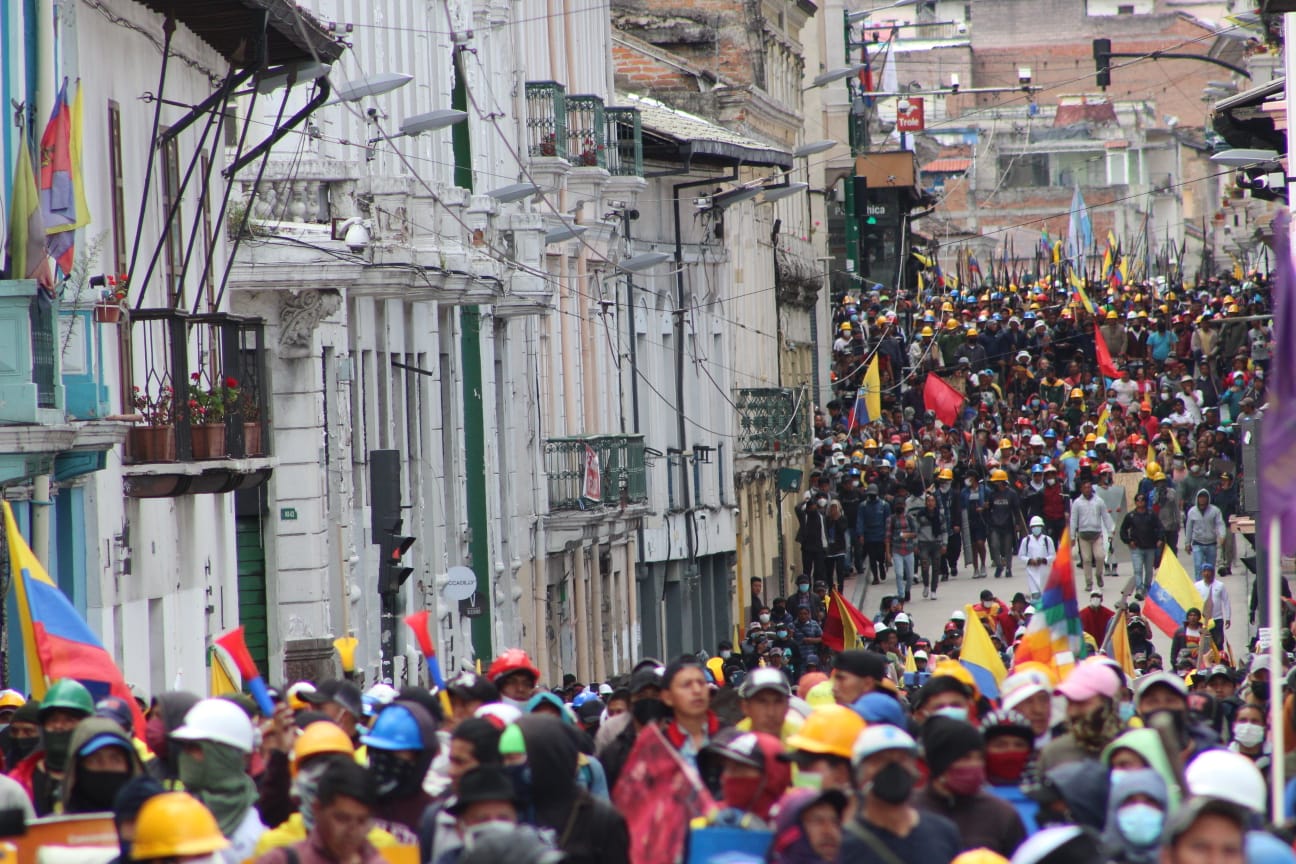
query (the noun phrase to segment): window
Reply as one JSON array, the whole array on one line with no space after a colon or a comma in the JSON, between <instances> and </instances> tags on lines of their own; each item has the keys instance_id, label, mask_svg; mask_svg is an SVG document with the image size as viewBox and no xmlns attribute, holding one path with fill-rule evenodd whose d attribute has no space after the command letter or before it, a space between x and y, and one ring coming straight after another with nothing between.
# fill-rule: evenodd
<instances>
[{"instance_id":1,"label":"window","mask_svg":"<svg viewBox=\"0 0 1296 864\"><path fill-rule=\"evenodd\" d=\"M161 185L162 205L161 215L166 222L163 226L164 261L167 281L167 305L174 307L183 304L184 289L182 268L184 252L183 231L183 215L179 206L180 178L178 140L170 137L162 147Z\"/></svg>"},{"instance_id":2,"label":"window","mask_svg":"<svg viewBox=\"0 0 1296 864\"><path fill-rule=\"evenodd\" d=\"M1133 4L1127 5L1117 5L1117 15L1133 15L1135 11Z\"/></svg>"},{"instance_id":3,"label":"window","mask_svg":"<svg viewBox=\"0 0 1296 864\"><path fill-rule=\"evenodd\" d=\"M1021 154L1014 156L999 156L998 168L1001 175L1005 175L1003 185L1008 188L1036 187L1049 185L1048 170L1048 158L1046 154Z\"/></svg>"},{"instance_id":4,"label":"window","mask_svg":"<svg viewBox=\"0 0 1296 864\"><path fill-rule=\"evenodd\" d=\"M114 269L117 274L125 273L129 265L129 254L127 233L128 229L125 222L125 190L122 157L121 113L119 103L110 100L108 104L108 123L109 167Z\"/></svg>"}]
</instances>

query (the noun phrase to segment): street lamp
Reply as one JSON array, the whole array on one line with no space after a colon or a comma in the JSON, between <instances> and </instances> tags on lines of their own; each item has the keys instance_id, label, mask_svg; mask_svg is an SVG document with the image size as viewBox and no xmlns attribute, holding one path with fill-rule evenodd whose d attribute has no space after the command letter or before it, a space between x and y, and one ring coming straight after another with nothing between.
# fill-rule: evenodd
<instances>
[{"instance_id":1,"label":"street lamp","mask_svg":"<svg viewBox=\"0 0 1296 864\"><path fill-rule=\"evenodd\" d=\"M563 242L574 239L585 233L588 229L584 226L576 225L565 222L562 226L546 232L545 237L545 245Z\"/></svg>"},{"instance_id":2,"label":"street lamp","mask_svg":"<svg viewBox=\"0 0 1296 864\"><path fill-rule=\"evenodd\" d=\"M858 74L866 69L866 64L860 63L827 71L815 77L806 89L814 89Z\"/></svg>"},{"instance_id":3,"label":"street lamp","mask_svg":"<svg viewBox=\"0 0 1296 864\"><path fill-rule=\"evenodd\" d=\"M832 139L826 139L806 143L795 148L792 154L794 158L804 158L822 153L827 151L838 145L838 142Z\"/></svg>"},{"instance_id":4,"label":"street lamp","mask_svg":"<svg viewBox=\"0 0 1296 864\"><path fill-rule=\"evenodd\" d=\"M416 136L424 132L435 131L463 122L468 116L467 112L455 109L438 109L433 111L409 117L402 121L400 125L401 134L407 136Z\"/></svg>"},{"instance_id":5,"label":"street lamp","mask_svg":"<svg viewBox=\"0 0 1296 864\"><path fill-rule=\"evenodd\" d=\"M1280 156L1277 151L1264 149L1234 148L1213 154L1209 159L1213 162L1228 167L1248 167L1279 162Z\"/></svg>"},{"instance_id":6,"label":"street lamp","mask_svg":"<svg viewBox=\"0 0 1296 864\"><path fill-rule=\"evenodd\" d=\"M405 73L379 73L374 75L348 81L344 84L336 88L333 102L351 102L358 101L366 97L381 95L404 86L413 80L413 76Z\"/></svg>"},{"instance_id":7,"label":"street lamp","mask_svg":"<svg viewBox=\"0 0 1296 864\"><path fill-rule=\"evenodd\" d=\"M809 184L805 182L797 182L786 185L769 188L765 189L761 204L768 204L804 191L809 188Z\"/></svg>"},{"instance_id":8,"label":"street lamp","mask_svg":"<svg viewBox=\"0 0 1296 864\"><path fill-rule=\"evenodd\" d=\"M630 273L637 273L647 270L671 260L673 256L667 253L658 251L651 251L642 253L622 259L618 263L618 269Z\"/></svg>"},{"instance_id":9,"label":"street lamp","mask_svg":"<svg viewBox=\"0 0 1296 864\"><path fill-rule=\"evenodd\" d=\"M531 183L513 183L485 193L501 203L513 203L537 194L542 190L538 185Z\"/></svg>"}]
</instances>

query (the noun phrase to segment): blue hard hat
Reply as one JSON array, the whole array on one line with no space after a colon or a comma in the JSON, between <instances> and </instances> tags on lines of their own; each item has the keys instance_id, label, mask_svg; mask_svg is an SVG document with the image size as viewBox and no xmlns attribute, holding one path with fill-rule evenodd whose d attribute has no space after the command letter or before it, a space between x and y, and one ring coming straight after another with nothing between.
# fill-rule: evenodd
<instances>
[{"instance_id":1,"label":"blue hard hat","mask_svg":"<svg viewBox=\"0 0 1296 864\"><path fill-rule=\"evenodd\" d=\"M882 724L891 725L901 729L907 726L904 712L897 700L886 693L880 692L872 692L862 696L851 705L851 709L861 716L869 724Z\"/></svg>"},{"instance_id":2,"label":"blue hard hat","mask_svg":"<svg viewBox=\"0 0 1296 864\"><path fill-rule=\"evenodd\" d=\"M589 702L600 701L597 693L591 690L587 689L575 697L572 702L572 707L578 709Z\"/></svg>"},{"instance_id":3,"label":"blue hard hat","mask_svg":"<svg viewBox=\"0 0 1296 864\"><path fill-rule=\"evenodd\" d=\"M384 750L422 750L425 746L417 720L405 706L393 704L383 709L378 715L369 733L361 737L361 742L368 747Z\"/></svg>"},{"instance_id":4,"label":"blue hard hat","mask_svg":"<svg viewBox=\"0 0 1296 864\"><path fill-rule=\"evenodd\" d=\"M1048 438L1056 438L1056 433L1053 429L1049 429L1044 432L1043 437Z\"/></svg>"}]
</instances>

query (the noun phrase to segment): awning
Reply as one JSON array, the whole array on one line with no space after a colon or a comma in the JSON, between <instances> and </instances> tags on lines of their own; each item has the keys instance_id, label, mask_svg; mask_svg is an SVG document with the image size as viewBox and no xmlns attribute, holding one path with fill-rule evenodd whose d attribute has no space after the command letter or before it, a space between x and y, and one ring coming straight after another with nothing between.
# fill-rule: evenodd
<instances>
[{"instance_id":1,"label":"awning","mask_svg":"<svg viewBox=\"0 0 1296 864\"><path fill-rule=\"evenodd\" d=\"M1285 95L1285 78L1279 78L1215 103L1211 118L1211 126L1231 147L1240 148L1271 149L1282 153L1286 151L1286 130L1276 130L1272 114L1264 109L1266 103L1282 99Z\"/></svg>"},{"instance_id":2,"label":"awning","mask_svg":"<svg viewBox=\"0 0 1296 864\"><path fill-rule=\"evenodd\" d=\"M927 163L920 168L921 172L925 174L934 173L951 173L968 171L972 164L970 158L939 158Z\"/></svg>"},{"instance_id":3,"label":"awning","mask_svg":"<svg viewBox=\"0 0 1296 864\"><path fill-rule=\"evenodd\" d=\"M697 159L790 168L794 162L790 151L745 136L692 114L671 108L653 99L627 94L617 94L618 104L639 109L643 132L669 141L677 147L680 157L688 161Z\"/></svg>"},{"instance_id":4,"label":"awning","mask_svg":"<svg viewBox=\"0 0 1296 864\"><path fill-rule=\"evenodd\" d=\"M298 7L294 0L140 0L145 6L182 24L236 66L246 67L253 59L247 44L250 35L257 32L263 15L268 12L267 42L268 62L272 65L317 60L327 64L337 60L344 48L310 14Z\"/></svg>"},{"instance_id":5,"label":"awning","mask_svg":"<svg viewBox=\"0 0 1296 864\"><path fill-rule=\"evenodd\" d=\"M1267 101L1269 97L1285 93L1285 78L1278 78L1271 81L1216 102L1213 110L1217 112L1230 111L1239 108L1255 106Z\"/></svg>"}]
</instances>

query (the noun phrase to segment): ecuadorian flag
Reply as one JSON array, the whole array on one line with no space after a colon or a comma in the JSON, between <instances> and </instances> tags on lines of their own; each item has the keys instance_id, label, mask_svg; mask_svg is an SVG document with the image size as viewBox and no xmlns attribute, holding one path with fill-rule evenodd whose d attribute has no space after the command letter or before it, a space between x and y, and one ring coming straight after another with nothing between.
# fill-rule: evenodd
<instances>
[{"instance_id":1,"label":"ecuadorian flag","mask_svg":"<svg viewBox=\"0 0 1296 864\"><path fill-rule=\"evenodd\" d=\"M1202 611L1203 599L1179 561L1173 549L1167 548L1163 555L1154 580L1150 586L1142 610L1144 616L1167 636L1172 636L1185 620L1188 609L1195 608ZM1203 622L1203 629L1208 630L1211 622Z\"/></svg>"},{"instance_id":2,"label":"ecuadorian flag","mask_svg":"<svg viewBox=\"0 0 1296 864\"><path fill-rule=\"evenodd\" d=\"M998 699L1000 695L999 688L1007 673L1001 657L994 647L989 634L971 605L966 605L964 609L967 622L959 656L960 662L972 675L981 693L991 699Z\"/></svg>"},{"instance_id":3,"label":"ecuadorian flag","mask_svg":"<svg viewBox=\"0 0 1296 864\"><path fill-rule=\"evenodd\" d=\"M29 683L34 698L42 700L50 683L65 678L77 680L87 688L96 702L108 695L119 696L132 708L136 735L142 740L144 735L144 719L122 675L100 641L67 598L50 578L20 533L9 502L0 502L3 512L5 533Z\"/></svg>"}]
</instances>

